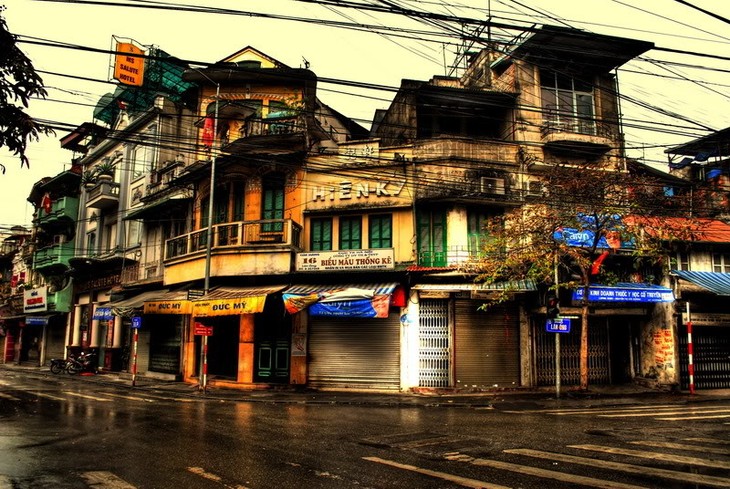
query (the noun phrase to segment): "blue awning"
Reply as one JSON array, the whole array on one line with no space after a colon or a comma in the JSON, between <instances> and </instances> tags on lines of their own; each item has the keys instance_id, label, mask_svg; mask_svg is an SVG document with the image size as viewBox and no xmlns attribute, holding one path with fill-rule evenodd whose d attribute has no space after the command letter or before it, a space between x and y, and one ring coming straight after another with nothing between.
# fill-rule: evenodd
<instances>
[{"instance_id":1,"label":"blue awning","mask_svg":"<svg viewBox=\"0 0 730 489\"><path fill-rule=\"evenodd\" d=\"M589 302L603 302L642 303L674 302L674 297L672 289L658 285L639 283L618 283L612 286L596 284L591 284L589 288ZM583 297L584 289L580 288L573 291L573 300L580 301Z\"/></svg>"},{"instance_id":2,"label":"blue awning","mask_svg":"<svg viewBox=\"0 0 730 489\"><path fill-rule=\"evenodd\" d=\"M730 296L730 273L690 271L676 270L672 270L671 274L688 281L718 295L726 296Z\"/></svg>"},{"instance_id":3,"label":"blue awning","mask_svg":"<svg viewBox=\"0 0 730 489\"><path fill-rule=\"evenodd\" d=\"M282 296L286 309L291 315L308 308L310 316L360 317L373 318L383 318L388 316L390 296L398 285L397 283L378 283L374 284L309 285L295 285L283 291Z\"/></svg>"}]
</instances>

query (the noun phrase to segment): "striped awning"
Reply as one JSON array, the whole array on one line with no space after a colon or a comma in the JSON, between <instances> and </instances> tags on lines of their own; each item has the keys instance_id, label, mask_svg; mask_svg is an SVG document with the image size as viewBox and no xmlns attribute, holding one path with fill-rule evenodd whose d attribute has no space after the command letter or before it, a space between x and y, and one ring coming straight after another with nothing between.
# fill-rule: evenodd
<instances>
[{"instance_id":1,"label":"striped awning","mask_svg":"<svg viewBox=\"0 0 730 489\"><path fill-rule=\"evenodd\" d=\"M725 296L730 296L730 273L690 271L676 270L672 270L671 274L692 283L718 295Z\"/></svg>"},{"instance_id":2,"label":"striped awning","mask_svg":"<svg viewBox=\"0 0 730 489\"><path fill-rule=\"evenodd\" d=\"M324 293L347 289L353 289L372 290L374 295L391 295L399 283L369 283L367 284L359 284L317 285L293 285L284 291L285 294L296 295L306 295L318 293Z\"/></svg>"},{"instance_id":3,"label":"striped awning","mask_svg":"<svg viewBox=\"0 0 730 489\"><path fill-rule=\"evenodd\" d=\"M250 314L263 312L267 295L282 291L286 286L280 285L278 286L240 287L218 287L210 291L202 297L192 300L192 316L197 317Z\"/></svg>"},{"instance_id":4,"label":"striped awning","mask_svg":"<svg viewBox=\"0 0 730 489\"><path fill-rule=\"evenodd\" d=\"M281 285L275 286L247 287L217 287L211 290L204 296L194 300L197 301L212 300L229 299L233 299L249 297L267 295L275 293L282 290L287 286Z\"/></svg>"}]
</instances>

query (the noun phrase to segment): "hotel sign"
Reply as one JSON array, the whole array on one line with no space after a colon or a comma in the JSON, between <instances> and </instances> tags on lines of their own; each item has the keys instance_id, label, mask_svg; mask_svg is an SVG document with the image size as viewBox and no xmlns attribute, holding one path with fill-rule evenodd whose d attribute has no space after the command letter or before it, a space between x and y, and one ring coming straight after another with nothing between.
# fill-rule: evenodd
<instances>
[{"instance_id":1,"label":"hotel sign","mask_svg":"<svg viewBox=\"0 0 730 489\"><path fill-rule=\"evenodd\" d=\"M340 207L370 205L410 205L412 196L407 186L406 174L403 169L377 169L367 171L347 169L347 174L334 181L331 174L319 174L313 173L308 176L308 195L307 210L324 209L335 207Z\"/></svg>"},{"instance_id":2,"label":"hotel sign","mask_svg":"<svg viewBox=\"0 0 730 489\"><path fill-rule=\"evenodd\" d=\"M144 51L131 43L126 43L118 42L116 48L117 53L115 57L114 70L114 79L125 85L138 86L142 86L144 78L144 66L145 58L143 57Z\"/></svg>"},{"instance_id":3,"label":"hotel sign","mask_svg":"<svg viewBox=\"0 0 730 489\"><path fill-rule=\"evenodd\" d=\"M383 249L371 249L328 251L298 253L296 257L296 271L333 271L356 270L390 270L394 269L394 249L390 248Z\"/></svg>"}]
</instances>

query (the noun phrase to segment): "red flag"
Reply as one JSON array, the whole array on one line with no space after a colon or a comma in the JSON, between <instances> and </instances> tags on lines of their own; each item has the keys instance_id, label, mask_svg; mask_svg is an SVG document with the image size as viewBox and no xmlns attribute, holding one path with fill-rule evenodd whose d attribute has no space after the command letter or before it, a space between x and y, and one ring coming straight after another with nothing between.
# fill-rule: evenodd
<instances>
[{"instance_id":1,"label":"red flag","mask_svg":"<svg viewBox=\"0 0 730 489\"><path fill-rule=\"evenodd\" d=\"M600 272L600 268L602 264L602 263L609 254L609 250L606 250L593 262L591 270L591 275L598 275Z\"/></svg>"},{"instance_id":2,"label":"red flag","mask_svg":"<svg viewBox=\"0 0 730 489\"><path fill-rule=\"evenodd\" d=\"M214 120L212 116L208 116L205 118L202 139L203 145L207 147L212 147L215 138L214 131Z\"/></svg>"},{"instance_id":3,"label":"red flag","mask_svg":"<svg viewBox=\"0 0 730 489\"><path fill-rule=\"evenodd\" d=\"M50 196L48 192L43 197L41 202L41 206L46 213L46 214L50 214L52 211L52 201Z\"/></svg>"}]
</instances>

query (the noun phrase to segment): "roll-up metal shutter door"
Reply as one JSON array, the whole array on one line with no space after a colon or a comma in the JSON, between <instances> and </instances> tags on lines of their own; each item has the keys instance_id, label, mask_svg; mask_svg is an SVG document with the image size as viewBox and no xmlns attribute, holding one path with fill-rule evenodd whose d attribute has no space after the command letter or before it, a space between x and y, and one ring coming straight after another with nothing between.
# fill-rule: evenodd
<instances>
[{"instance_id":1,"label":"roll-up metal shutter door","mask_svg":"<svg viewBox=\"0 0 730 489\"><path fill-rule=\"evenodd\" d=\"M66 353L65 342L65 324L57 323L59 324L49 324L46 328L45 360L47 365L52 358L53 359L65 358Z\"/></svg>"},{"instance_id":2,"label":"roll-up metal shutter door","mask_svg":"<svg viewBox=\"0 0 730 489\"><path fill-rule=\"evenodd\" d=\"M455 355L455 383L457 387L472 388L520 386L519 315L516 305L503 305L490 307L487 311L477 310L482 302L471 300L456 300L456 322L454 335Z\"/></svg>"},{"instance_id":3,"label":"roll-up metal shutter door","mask_svg":"<svg viewBox=\"0 0 730 489\"><path fill-rule=\"evenodd\" d=\"M316 387L345 387L389 389L398 389L400 385L400 323L398 314L390 314L389 318L334 318L314 317L310 319L309 336L309 385Z\"/></svg>"},{"instance_id":4,"label":"roll-up metal shutter door","mask_svg":"<svg viewBox=\"0 0 730 489\"><path fill-rule=\"evenodd\" d=\"M139 329L137 352L137 373L144 373L148 371L149 366L150 344L150 330ZM132 357L130 354L130 362L129 369L132 369ZM130 347L130 352L133 352L133 346Z\"/></svg>"}]
</instances>

